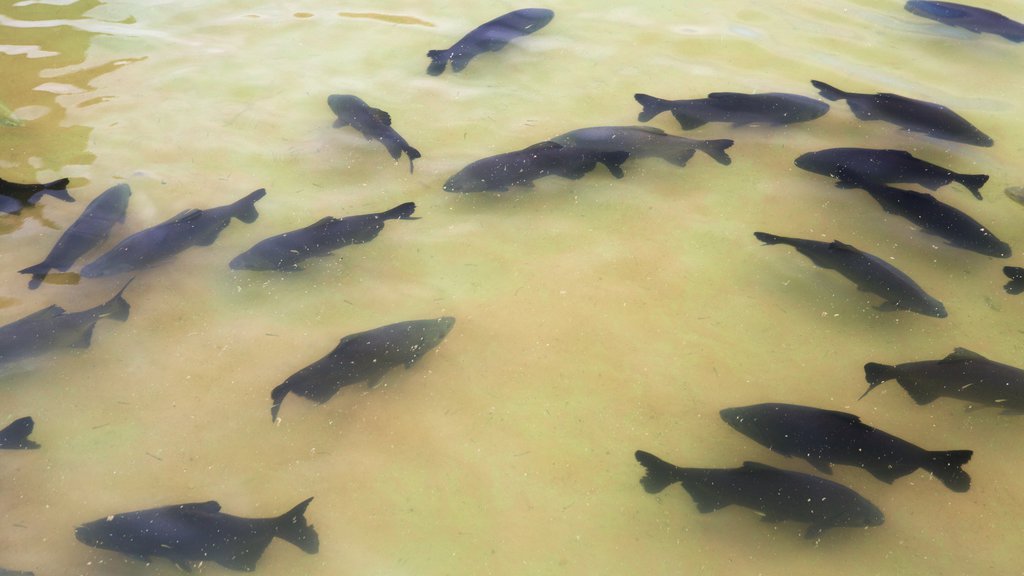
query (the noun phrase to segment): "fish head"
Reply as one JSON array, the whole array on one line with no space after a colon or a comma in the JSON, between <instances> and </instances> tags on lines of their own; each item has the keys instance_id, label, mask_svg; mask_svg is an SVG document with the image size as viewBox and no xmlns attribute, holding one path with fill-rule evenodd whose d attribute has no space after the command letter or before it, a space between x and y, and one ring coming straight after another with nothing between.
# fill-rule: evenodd
<instances>
[{"instance_id":1,"label":"fish head","mask_svg":"<svg viewBox=\"0 0 1024 576\"><path fill-rule=\"evenodd\" d=\"M449 178L444 185L443 189L448 192L468 193L471 192L483 192L486 188L486 182L482 179L475 176L465 170L463 170Z\"/></svg>"},{"instance_id":2,"label":"fish head","mask_svg":"<svg viewBox=\"0 0 1024 576\"><path fill-rule=\"evenodd\" d=\"M826 154L826 150L825 151L809 152L798 157L794 160L794 164L798 167L802 169L816 174L829 175L836 162Z\"/></svg>"},{"instance_id":3,"label":"fish head","mask_svg":"<svg viewBox=\"0 0 1024 576\"><path fill-rule=\"evenodd\" d=\"M926 315L938 318L946 318L948 315L943 303L935 299L930 299L918 306L916 311Z\"/></svg>"},{"instance_id":4,"label":"fish head","mask_svg":"<svg viewBox=\"0 0 1024 576\"><path fill-rule=\"evenodd\" d=\"M262 271L282 269L282 259L255 248L254 248L240 254L234 258L229 262L229 267L234 270L247 270Z\"/></svg>"},{"instance_id":5,"label":"fish head","mask_svg":"<svg viewBox=\"0 0 1024 576\"><path fill-rule=\"evenodd\" d=\"M420 346L425 349L432 348L440 343L447 335L453 327L455 323L455 317L446 316L435 319L426 321L421 336L421 342Z\"/></svg>"},{"instance_id":6,"label":"fish head","mask_svg":"<svg viewBox=\"0 0 1024 576\"><path fill-rule=\"evenodd\" d=\"M923 17L941 21L945 19L954 19L961 18L967 15L963 8L947 2L936 2L925 0L909 0L905 5L906 10L916 15Z\"/></svg>"},{"instance_id":7,"label":"fish head","mask_svg":"<svg viewBox=\"0 0 1024 576\"><path fill-rule=\"evenodd\" d=\"M885 519L882 511L869 501L862 498L856 505L846 508L839 518L834 520L834 526L855 527L873 527L883 525Z\"/></svg>"},{"instance_id":8,"label":"fish head","mask_svg":"<svg viewBox=\"0 0 1024 576\"><path fill-rule=\"evenodd\" d=\"M357 111L368 107L365 102L358 97L353 95L349 95L333 94L328 97L328 104L331 110L340 118L345 119L349 119L353 117Z\"/></svg>"},{"instance_id":9,"label":"fish head","mask_svg":"<svg viewBox=\"0 0 1024 576\"><path fill-rule=\"evenodd\" d=\"M770 427L766 425L766 421L770 415L763 409L763 405L756 405L743 407L727 408L720 411L720 416L724 422L739 432L761 444L767 446L771 446Z\"/></svg>"},{"instance_id":10,"label":"fish head","mask_svg":"<svg viewBox=\"0 0 1024 576\"><path fill-rule=\"evenodd\" d=\"M86 545L91 547L112 550L122 551L130 549L130 537L117 527L117 516L113 516L79 525L75 530L75 536L77 540Z\"/></svg>"}]
</instances>

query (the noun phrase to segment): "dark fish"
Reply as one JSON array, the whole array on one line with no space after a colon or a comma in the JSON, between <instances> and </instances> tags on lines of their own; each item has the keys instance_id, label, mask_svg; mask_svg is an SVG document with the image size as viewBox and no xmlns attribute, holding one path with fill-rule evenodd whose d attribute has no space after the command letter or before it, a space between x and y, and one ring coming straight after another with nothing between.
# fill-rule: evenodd
<instances>
[{"instance_id":1,"label":"dark fish","mask_svg":"<svg viewBox=\"0 0 1024 576\"><path fill-rule=\"evenodd\" d=\"M640 482L648 493L659 493L673 483L680 482L696 504L700 513L709 513L733 504L755 510L763 515L762 521L771 523L789 520L811 524L804 533L805 538L817 540L826 529L838 527L867 527L883 525L884 515L876 506L852 490L838 483L811 475L784 470L754 462L744 462L742 467L729 469L681 468L664 461L649 453L637 451L634 456L646 469L646 474Z\"/></svg>"},{"instance_id":2,"label":"dark fish","mask_svg":"<svg viewBox=\"0 0 1024 576\"><path fill-rule=\"evenodd\" d=\"M624 151L604 152L594 152L584 149L566 146L550 141L545 141L521 150L488 157L471 163L446 181L444 190L450 192L479 192L486 191L503 192L516 185L532 188L534 180L551 175L555 175L570 179L579 179L596 167L597 163L603 163L615 178L623 178L622 165L630 154Z\"/></svg>"},{"instance_id":3,"label":"dark fish","mask_svg":"<svg viewBox=\"0 0 1024 576\"><path fill-rule=\"evenodd\" d=\"M865 376L869 386L862 398L873 389L887 380L896 379L916 403L922 405L928 404L940 397L950 397L986 406L1003 407L1003 414L1024 415L1024 370L990 360L965 348L955 348L954 352L940 360L918 361L891 366L871 362L864 366Z\"/></svg>"},{"instance_id":4,"label":"dark fish","mask_svg":"<svg viewBox=\"0 0 1024 576\"><path fill-rule=\"evenodd\" d=\"M43 184L21 184L0 179L0 212L17 213L25 206L34 205L41 200L43 196L49 195L67 202L75 202L74 198L70 196L66 189L70 179L63 178L55 181Z\"/></svg>"},{"instance_id":5,"label":"dark fish","mask_svg":"<svg viewBox=\"0 0 1024 576\"><path fill-rule=\"evenodd\" d=\"M730 165L731 159L725 151L734 144L733 140L726 139L716 140L696 140L683 137L670 135L659 129L645 126L604 126L578 129L551 139L551 141L566 147L573 147L597 153L623 151L628 152L631 157L658 157L678 166L685 166L696 150L700 150L722 165Z\"/></svg>"},{"instance_id":6,"label":"dark fish","mask_svg":"<svg viewBox=\"0 0 1024 576\"><path fill-rule=\"evenodd\" d=\"M77 259L100 244L108 237L110 230L115 224L124 222L129 197L131 193L128 184L119 184L102 193L89 204L75 222L64 232L43 262L18 271L23 274L32 274L32 278L29 282L29 289L37 288L50 270L67 271Z\"/></svg>"},{"instance_id":7,"label":"dark fish","mask_svg":"<svg viewBox=\"0 0 1024 576\"><path fill-rule=\"evenodd\" d=\"M164 557L188 573L197 563L213 561L231 570L253 571L259 559L275 537L291 543L309 554L317 554L319 547L318 534L303 515L312 498L309 498L277 518L243 518L220 512L221 506L215 501L174 505L112 515L79 526L75 531L76 539L89 546L119 552L149 562L152 557Z\"/></svg>"},{"instance_id":8,"label":"dark fish","mask_svg":"<svg viewBox=\"0 0 1024 576\"><path fill-rule=\"evenodd\" d=\"M932 19L950 26L963 28L976 33L989 33L998 35L1017 43L1024 42L1024 24L1010 19L999 13L985 9L966 5L948 2L921 0L909 0L905 6L906 10L916 15Z\"/></svg>"},{"instance_id":9,"label":"dark fish","mask_svg":"<svg viewBox=\"0 0 1024 576\"><path fill-rule=\"evenodd\" d=\"M798 95L783 93L746 94L726 92L710 93L707 98L684 100L664 100L644 94L635 94L635 99L644 107L637 119L646 122L664 111L670 111L684 130L696 128L710 122L728 122L735 126L754 124L783 125L813 120L825 114L830 109L828 104L814 99Z\"/></svg>"},{"instance_id":10,"label":"dark fish","mask_svg":"<svg viewBox=\"0 0 1024 576\"><path fill-rule=\"evenodd\" d=\"M34 576L34 572L16 571L0 568L0 576Z\"/></svg>"},{"instance_id":11,"label":"dark fish","mask_svg":"<svg viewBox=\"0 0 1024 576\"><path fill-rule=\"evenodd\" d=\"M138 232L124 239L113 248L82 268L81 275L85 277L99 277L128 272L155 265L193 246L207 246L213 243L233 217L248 224L259 218L254 203L265 195L265 189L258 189L240 200L228 205L202 210L193 209L184 211L169 220Z\"/></svg>"},{"instance_id":12,"label":"dark fish","mask_svg":"<svg viewBox=\"0 0 1024 576\"><path fill-rule=\"evenodd\" d=\"M943 451L928 451L906 441L862 423L858 415L791 404L768 403L720 410L721 418L733 428L764 446L784 456L802 458L822 473L832 474L832 464L852 465L863 468L883 482L890 483L921 468L935 475L949 488L957 492L966 492L970 486L970 476L961 469L970 459L973 453L969 450Z\"/></svg>"},{"instance_id":13,"label":"dark fish","mask_svg":"<svg viewBox=\"0 0 1024 576\"><path fill-rule=\"evenodd\" d=\"M924 133L930 137L986 147L993 146L993 140L965 119L948 108L939 104L913 99L890 93L881 93L873 94L844 92L823 82L812 80L812 85L818 89L823 97L833 101L845 99L856 117L863 121L880 120L894 124L908 131Z\"/></svg>"},{"instance_id":14,"label":"dark fish","mask_svg":"<svg viewBox=\"0 0 1024 576\"><path fill-rule=\"evenodd\" d=\"M819 267L835 270L857 285L859 290L873 293L882 297L886 301L877 308L882 311L899 310L909 310L930 316L945 318L947 313L942 303L929 295L907 275L882 259L839 241L826 242L778 236L756 231L754 236L766 244L788 244L810 259Z\"/></svg>"},{"instance_id":15,"label":"dark fish","mask_svg":"<svg viewBox=\"0 0 1024 576\"><path fill-rule=\"evenodd\" d=\"M1011 280L1004 285L1004 290L1011 295L1017 295L1024 291L1024 268L1009 266L1005 266L1003 269L1004 274Z\"/></svg>"},{"instance_id":16,"label":"dark fish","mask_svg":"<svg viewBox=\"0 0 1024 576\"><path fill-rule=\"evenodd\" d=\"M803 154L795 160L795 165L805 170L819 174L830 176L841 181L856 182L866 182L878 184L907 183L915 183L933 191L952 182L957 182L968 188L977 199L982 199L980 189L989 179L988 175L980 174L972 175L955 173L947 169L916 158L907 151L858 148L834 148Z\"/></svg>"},{"instance_id":17,"label":"dark fish","mask_svg":"<svg viewBox=\"0 0 1024 576\"><path fill-rule=\"evenodd\" d=\"M388 219L410 219L415 209L414 202L407 202L385 212L344 217L340 219L328 216L307 227L267 238L233 259L229 265L231 269L297 271L301 262L308 258L328 255L334 250L353 244L368 242L376 238Z\"/></svg>"},{"instance_id":18,"label":"dark fish","mask_svg":"<svg viewBox=\"0 0 1024 576\"><path fill-rule=\"evenodd\" d=\"M37 443L28 439L34 428L34 421L29 415L16 420L0 431L0 448L5 449L36 449L40 447Z\"/></svg>"},{"instance_id":19,"label":"dark fish","mask_svg":"<svg viewBox=\"0 0 1024 576\"><path fill-rule=\"evenodd\" d=\"M337 116L333 126L338 128L350 125L358 131L368 140L377 139L384 145L393 159L398 160L403 152L408 156L411 174L414 160L421 157L421 153L413 147L391 127L391 118L388 113L380 109L370 107L361 99L353 95L343 95L335 94L328 97L328 105Z\"/></svg>"},{"instance_id":20,"label":"dark fish","mask_svg":"<svg viewBox=\"0 0 1024 576\"><path fill-rule=\"evenodd\" d=\"M455 323L454 317L441 318L401 322L346 336L339 343L328 355L294 374L272 391L272 419L276 420L281 403L289 392L305 397L317 403L323 403L331 398L344 386L366 381L370 387L376 385L390 369L403 364L408 369L443 340Z\"/></svg>"},{"instance_id":21,"label":"dark fish","mask_svg":"<svg viewBox=\"0 0 1024 576\"><path fill-rule=\"evenodd\" d=\"M61 307L52 305L14 322L0 327L0 365L45 353L56 348L86 348L90 346L95 324L101 319L107 318L123 322L127 320L130 310L130 305L123 297L123 292L131 282L131 279L109 301L101 305L79 312L68 313Z\"/></svg>"},{"instance_id":22,"label":"dark fish","mask_svg":"<svg viewBox=\"0 0 1024 576\"><path fill-rule=\"evenodd\" d=\"M454 73L463 70L474 57L482 53L499 51L515 38L533 33L547 25L554 18L554 12L548 9L528 8L514 11L494 19L474 29L447 50L429 50L426 55L432 60L426 72L434 77L443 73L450 59Z\"/></svg>"}]
</instances>

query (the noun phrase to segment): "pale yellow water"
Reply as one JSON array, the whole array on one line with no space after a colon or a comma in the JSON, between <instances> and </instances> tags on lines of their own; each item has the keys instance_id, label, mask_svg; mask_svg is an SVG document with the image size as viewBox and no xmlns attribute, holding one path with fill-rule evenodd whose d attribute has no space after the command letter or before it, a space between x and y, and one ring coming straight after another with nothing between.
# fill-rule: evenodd
<instances>
[{"instance_id":1,"label":"pale yellow water","mask_svg":"<svg viewBox=\"0 0 1024 576\"><path fill-rule=\"evenodd\" d=\"M1024 367L1023 299L1003 293L1002 261L945 246L881 210L864 192L840 189L791 165L797 154L835 146L898 147L958 171L991 174L982 203L957 185L936 193L1024 252L1024 209L1001 192L1023 182L1024 124L1020 70L1023 46L916 18L892 0L686 3L549 1L557 16L544 30L477 59L460 75L426 76L426 50L447 47L469 29L517 6L504 3L336 2L9 0L0 7L0 99L23 125L0 128L0 178L25 181L72 177L75 205L48 198L20 217L0 217L0 324L54 303L76 311L107 300L125 276L29 290L17 270L39 261L89 200L120 181L133 187L127 218L107 244L188 208L219 206L265 186L257 223L232 223L213 246L189 250L163 266L139 273L126 295L133 308L127 323L99 322L90 349L49 353L0 380L0 421L32 414L41 450L0 453L0 566L48 575L179 574L167 560L145 563L77 543L73 527L111 513L214 498L233 515L273 516L314 495L307 516L320 533L321 551L315 557L275 540L256 572L286 575L599 574L1018 574L1024 572L1024 420L946 400L918 407L892 382L863 399L863 363L941 358L958 345ZM883 508L887 523L869 530L837 529L813 544L796 523L763 524L752 511L735 507L703 516L677 485L655 497L643 492L633 450L643 449L685 466L733 467L748 459L812 473L807 463L777 456L722 424L718 409L767 401L790 402L856 412L871 424L931 449L973 449L971 491L956 495L921 471L887 486L860 469L840 466L834 476ZM988 150L914 136L882 123L859 124L843 102L818 121L777 129L707 125L687 136L736 139L728 168L698 154L684 170L653 158L629 163L621 181L599 168L582 180L542 179L533 192L462 196L442 192L443 181L471 160L523 147L582 126L635 124L634 92L689 99L714 91L782 91L814 96L811 78L861 92L888 91L949 105L996 139ZM445 315L459 319L445 342L410 370L394 370L377 389L347 388L322 407L291 395L271 425L269 391L289 375L327 353L343 335L394 322ZM891 260L947 305L948 319L873 310L879 301L785 247L761 247L753 231L846 242ZM293 274L233 272L226 262L259 240L322 218L381 211L412 199L422 220L390 222L373 243L346 248ZM347 92L391 113L396 129L423 153L414 173L350 129L334 129L326 97ZM1018 2L991 0L985 6L1023 19ZM650 124L681 134L666 114ZM228 574L220 565L206 564L202 574Z\"/></svg>"}]
</instances>

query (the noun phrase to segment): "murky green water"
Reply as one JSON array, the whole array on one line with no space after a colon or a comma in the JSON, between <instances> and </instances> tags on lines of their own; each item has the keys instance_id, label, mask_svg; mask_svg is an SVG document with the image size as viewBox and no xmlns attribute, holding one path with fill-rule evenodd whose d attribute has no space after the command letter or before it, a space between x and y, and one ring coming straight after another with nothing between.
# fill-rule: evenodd
<instances>
[{"instance_id":1,"label":"murky green water","mask_svg":"<svg viewBox=\"0 0 1024 576\"><path fill-rule=\"evenodd\" d=\"M166 265L140 273L126 295L133 309L128 323L99 322L90 349L48 354L2 377L0 421L31 414L42 450L0 453L0 565L48 575L176 574L179 569L160 559L150 565L76 542L73 526L112 513L180 502L217 499L228 513L273 516L314 495L308 516L321 534L321 552L313 557L277 540L258 564L261 574L1021 574L1023 420L945 400L918 407L892 382L861 401L864 363L940 358L959 346L1023 367L1022 300L1003 293L1002 261L947 247L882 211L864 192L840 189L791 165L802 152L837 146L898 147L959 171L991 174L982 203L956 185L937 192L1024 252L1024 209L1001 192L1023 182L1024 125L1018 44L944 27L883 1L666 3L652 1L603 6L572 0L548 3L557 15L549 27L499 53L479 57L460 75L426 76L426 50L447 47L470 28L517 6L378 1L360 4L324 1L23 1L0 8L0 99L23 125L0 127L0 178L25 181L71 177L75 205L48 199L18 217L0 217L0 321L6 323L52 303L77 311L104 301L126 280L120 277L27 290L18 269L39 262L89 199L124 181L134 190L127 217L107 244L188 208L219 206L266 186L257 223L232 223L212 247L191 249ZM733 508L702 516L678 487L652 497L641 489L633 450L646 449L681 465L728 468L750 459L810 473L803 461L787 461L734 432L717 417L719 408L767 401L791 402L855 412L867 422L931 449L973 448L971 491L956 495L920 471L889 486L858 469L840 466L834 476L884 509L886 525L870 530L836 529L816 544L802 540L798 523L763 524L748 510ZM654 159L630 162L621 181L599 168L582 180L545 179L531 192L459 197L440 190L446 178L473 159L513 150L583 126L635 123L634 92L689 99L714 91L814 93L811 78L859 92L888 91L947 104L992 136L997 146L986 150L908 135L882 123L858 124L843 102L818 121L776 129L708 125L686 135L736 140L728 168L698 154L684 170ZM321 407L292 396L271 425L269 391L292 373L327 353L343 335L390 323L444 315L459 319L446 341L412 369L391 371L380 388L350 387ZM947 305L948 319L875 311L877 300L784 247L761 247L754 230L850 243L891 260ZM333 216L382 211L412 199L422 220L389 222L379 239L312 262L297 274L233 272L226 263L259 239ZM423 153L414 173L350 129L334 130L326 96L350 92L391 113L396 129ZM1021 19L1021 6L1009 0L993 0L985 5ZM681 133L666 114L650 124ZM229 573L209 563L201 573Z\"/></svg>"}]
</instances>

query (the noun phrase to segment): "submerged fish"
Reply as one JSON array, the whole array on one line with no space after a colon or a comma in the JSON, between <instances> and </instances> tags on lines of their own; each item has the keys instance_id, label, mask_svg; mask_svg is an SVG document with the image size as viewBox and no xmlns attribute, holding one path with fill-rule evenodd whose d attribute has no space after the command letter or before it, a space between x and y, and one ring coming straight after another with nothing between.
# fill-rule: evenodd
<instances>
[{"instance_id":1,"label":"submerged fish","mask_svg":"<svg viewBox=\"0 0 1024 576\"><path fill-rule=\"evenodd\" d=\"M854 115L863 121L880 120L894 124L908 131L924 133L930 137L986 147L993 146L993 140L965 119L945 106L925 101L913 99L890 93L879 93L875 94L844 92L823 82L812 80L812 85L818 89L823 97L833 101L845 99Z\"/></svg>"},{"instance_id":2,"label":"submerged fish","mask_svg":"<svg viewBox=\"0 0 1024 576\"><path fill-rule=\"evenodd\" d=\"M368 140L377 139L383 144L393 159L398 160L404 151L409 159L410 173L413 173L413 161L421 157L421 153L413 147L391 127L391 116L383 110L371 107L359 98L353 95L343 95L335 94L328 97L328 105L337 116L333 126L338 128L350 125L358 131Z\"/></svg>"},{"instance_id":3,"label":"submerged fish","mask_svg":"<svg viewBox=\"0 0 1024 576\"><path fill-rule=\"evenodd\" d=\"M907 183L915 183L933 191L952 182L958 182L972 192L977 199L982 199L980 189L989 179L989 175L979 174L959 174L937 165L918 159L906 151L859 148L834 148L803 154L794 161L795 165L805 170L819 174L830 176L844 182L866 182L878 184Z\"/></svg>"},{"instance_id":4,"label":"submerged fish","mask_svg":"<svg viewBox=\"0 0 1024 576\"><path fill-rule=\"evenodd\" d=\"M963 28L976 33L989 33L998 35L1017 43L1024 42L1024 24L1013 20L999 13L985 9L956 3L948 2L924 0L910 0L905 5L905 9L913 14L934 20L950 26Z\"/></svg>"},{"instance_id":5,"label":"submerged fish","mask_svg":"<svg viewBox=\"0 0 1024 576\"><path fill-rule=\"evenodd\" d=\"M970 486L970 476L961 469L973 455L972 450L929 451L863 423L857 415L792 404L769 403L721 410L720 417L733 428L773 451L785 456L802 458L822 473L831 474L833 463L861 467L883 482L890 483L921 468L935 475L949 488L957 492L966 492Z\"/></svg>"},{"instance_id":6,"label":"submerged fish","mask_svg":"<svg viewBox=\"0 0 1024 576\"><path fill-rule=\"evenodd\" d=\"M487 22L471 31L447 50L429 50L426 55L432 60L426 72L434 76L442 74L449 60L455 73L463 70L474 57L482 53L499 51L515 38L533 33L547 25L554 18L554 12L548 9L528 8L511 12Z\"/></svg>"},{"instance_id":7,"label":"submerged fish","mask_svg":"<svg viewBox=\"0 0 1024 576\"><path fill-rule=\"evenodd\" d=\"M0 430L0 448L5 449L35 449L39 448L39 444L27 438L33 432L34 424L32 417L26 416L16 420L6 427Z\"/></svg>"},{"instance_id":8,"label":"submerged fish","mask_svg":"<svg viewBox=\"0 0 1024 576\"><path fill-rule=\"evenodd\" d=\"M882 259L839 241L823 242L805 239L783 237L756 231L754 236L766 244L788 244L820 267L835 270L857 285L859 290L874 293L886 300L878 309L883 311L898 310L909 310L933 317L945 318L947 313L942 303L929 295L907 275Z\"/></svg>"},{"instance_id":9,"label":"submerged fish","mask_svg":"<svg viewBox=\"0 0 1024 576\"><path fill-rule=\"evenodd\" d=\"M731 159L725 151L734 144L733 140L726 139L714 140L698 140L670 135L659 129L645 126L604 126L578 129L551 139L551 141L566 147L572 147L594 152L609 152L626 151L632 157L658 157L678 166L685 166L696 150L700 150L722 165L730 165Z\"/></svg>"},{"instance_id":10,"label":"submerged fish","mask_svg":"<svg viewBox=\"0 0 1024 576\"><path fill-rule=\"evenodd\" d=\"M124 222L128 201L131 192L128 184L118 184L102 193L89 204L78 218L68 227L42 262L19 271L23 274L32 274L32 278L29 282L29 289L37 288L50 270L67 271L77 259L100 244L108 237L110 230L115 224Z\"/></svg>"},{"instance_id":11,"label":"submerged fish","mask_svg":"<svg viewBox=\"0 0 1024 576\"><path fill-rule=\"evenodd\" d=\"M317 554L319 547L318 534L303 516L312 498L309 498L282 515L274 518L245 518L222 513L220 505L215 501L174 505L112 515L79 526L75 531L76 539L89 546L119 552L149 562L152 557L166 558L185 571L191 571L196 564L203 562L215 562L231 570L253 571L259 559L274 538L281 538L309 554Z\"/></svg>"},{"instance_id":12,"label":"submerged fish","mask_svg":"<svg viewBox=\"0 0 1024 576\"><path fill-rule=\"evenodd\" d=\"M678 467L644 451L636 451L635 458L647 471L641 482L647 493L659 493L673 483L680 482L696 504L700 513L709 513L733 504L761 512L763 522L792 521L810 523L803 537L816 540L825 530L837 527L863 527L878 526L884 523L884 515L874 504L852 490L838 483L811 475L784 470L755 462L744 462L741 467L728 469L686 468Z\"/></svg>"},{"instance_id":13,"label":"submerged fish","mask_svg":"<svg viewBox=\"0 0 1024 576\"><path fill-rule=\"evenodd\" d=\"M684 100L666 100L643 94L635 94L634 98L644 107L637 120L645 122L665 111L670 111L683 129L693 129L710 122L728 122L735 126L754 124L783 125L813 120L825 114L830 109L828 104L814 99L794 94L778 93L747 94L726 92L710 93L707 98Z\"/></svg>"},{"instance_id":14,"label":"submerged fish","mask_svg":"<svg viewBox=\"0 0 1024 576\"><path fill-rule=\"evenodd\" d=\"M455 317L441 317L434 319L418 320L401 322L346 336L339 343L328 355L292 375L283 383L273 389L271 396L273 403L271 410L272 419L276 420L281 403L288 393L293 393L319 403L325 402L331 398L344 386L366 381L371 388L377 384L390 369L403 364L408 369L444 339L455 323Z\"/></svg>"},{"instance_id":15,"label":"submerged fish","mask_svg":"<svg viewBox=\"0 0 1024 576\"><path fill-rule=\"evenodd\" d=\"M545 141L521 150L488 157L473 162L448 179L443 190L450 192L479 192L486 191L503 192L516 185L532 188L534 180L551 175L555 175L570 179L579 179L596 167L597 163L603 163L615 178L623 178L622 165L630 154L624 151L604 152L595 152L579 148L566 146L550 141Z\"/></svg>"},{"instance_id":16,"label":"submerged fish","mask_svg":"<svg viewBox=\"0 0 1024 576\"><path fill-rule=\"evenodd\" d=\"M85 277L99 277L128 272L155 265L193 246L207 246L213 243L233 217L247 224L253 222L259 217L254 203L265 195L265 189L259 189L232 204L203 210L192 209L184 211L169 220L131 235L89 264L82 268L81 275Z\"/></svg>"},{"instance_id":17,"label":"submerged fish","mask_svg":"<svg viewBox=\"0 0 1024 576\"><path fill-rule=\"evenodd\" d=\"M388 219L410 219L415 209L414 202L407 202L385 212L344 217L340 219L328 216L307 227L267 238L233 259L228 266L233 269L258 270L300 270L299 264L307 258L328 255L333 251L348 245L368 242L376 238Z\"/></svg>"},{"instance_id":18,"label":"submerged fish","mask_svg":"<svg viewBox=\"0 0 1024 576\"><path fill-rule=\"evenodd\" d=\"M864 368L869 387L862 397L884 382L895 378L917 404L923 405L928 404L940 397L950 397L986 406L1003 407L1003 414L1024 415L1024 370L990 360L965 348L955 348L954 352L942 359L906 363L893 366L867 362Z\"/></svg>"},{"instance_id":19,"label":"submerged fish","mask_svg":"<svg viewBox=\"0 0 1024 576\"><path fill-rule=\"evenodd\" d=\"M1004 290L1011 295L1017 295L1024 291L1024 268L1020 267L1006 266L1003 269L1004 274L1011 280L1004 285Z\"/></svg>"},{"instance_id":20,"label":"submerged fish","mask_svg":"<svg viewBox=\"0 0 1024 576\"><path fill-rule=\"evenodd\" d=\"M1008 198L1020 204L1024 204L1024 186L1016 186L1014 187L1007 187L1004 191Z\"/></svg>"},{"instance_id":21,"label":"submerged fish","mask_svg":"<svg viewBox=\"0 0 1024 576\"><path fill-rule=\"evenodd\" d=\"M17 213L25 206L36 205L46 194L67 202L75 202L74 198L70 196L66 189L70 181L66 177L55 181L43 184L25 184L12 182L0 179L0 212Z\"/></svg>"},{"instance_id":22,"label":"submerged fish","mask_svg":"<svg viewBox=\"0 0 1024 576\"><path fill-rule=\"evenodd\" d=\"M34 576L34 572L17 571L0 568L0 576Z\"/></svg>"}]
</instances>

